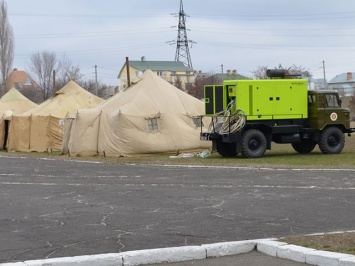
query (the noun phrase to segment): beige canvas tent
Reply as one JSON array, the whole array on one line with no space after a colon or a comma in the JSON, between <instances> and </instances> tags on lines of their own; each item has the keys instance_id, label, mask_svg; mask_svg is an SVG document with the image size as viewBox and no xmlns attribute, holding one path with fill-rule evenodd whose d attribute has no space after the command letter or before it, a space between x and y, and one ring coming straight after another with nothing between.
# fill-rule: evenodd
<instances>
[{"instance_id":1,"label":"beige canvas tent","mask_svg":"<svg viewBox=\"0 0 355 266\"><path fill-rule=\"evenodd\" d=\"M6 148L3 146L7 141L7 134L9 125L12 115L22 113L31 109L35 108L37 105L24 96L16 89L12 87L6 94L1 97L0 102L0 149Z\"/></svg>"},{"instance_id":2,"label":"beige canvas tent","mask_svg":"<svg viewBox=\"0 0 355 266\"><path fill-rule=\"evenodd\" d=\"M20 93L17 89L13 88L0 98L0 112L1 116L10 116L13 114L20 114L36 107L37 107L37 104L31 101Z\"/></svg>"},{"instance_id":3,"label":"beige canvas tent","mask_svg":"<svg viewBox=\"0 0 355 266\"><path fill-rule=\"evenodd\" d=\"M200 128L199 123L200 117L204 112L204 103L197 99L178 89L149 70L142 75L142 80L126 91L117 94L95 108L88 110L78 110L75 115L67 118L65 123L66 127L62 150L63 153L68 153L73 156L78 155L89 155L124 156L134 154L173 152L210 148L211 142L201 142L199 138Z\"/></svg>"},{"instance_id":4,"label":"beige canvas tent","mask_svg":"<svg viewBox=\"0 0 355 266\"><path fill-rule=\"evenodd\" d=\"M8 151L36 151L40 152L47 151L59 151L62 145L63 127L63 120L68 113L73 112L80 108L92 108L104 101L102 99L88 92L73 81L70 81L51 98L39 105L35 108L21 114L12 116L12 121L10 125L8 144Z\"/></svg>"}]
</instances>

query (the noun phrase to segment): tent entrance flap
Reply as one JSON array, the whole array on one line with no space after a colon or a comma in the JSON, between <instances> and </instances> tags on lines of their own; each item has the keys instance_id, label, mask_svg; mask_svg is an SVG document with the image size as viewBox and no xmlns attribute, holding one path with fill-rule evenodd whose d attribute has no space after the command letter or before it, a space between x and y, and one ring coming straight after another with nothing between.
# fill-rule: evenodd
<instances>
[{"instance_id":1,"label":"tent entrance flap","mask_svg":"<svg viewBox=\"0 0 355 266\"><path fill-rule=\"evenodd\" d=\"M9 129L9 125L10 121L8 120L4 120L4 128L3 139L2 137L3 141L2 149L5 150L7 149L8 133Z\"/></svg>"}]
</instances>

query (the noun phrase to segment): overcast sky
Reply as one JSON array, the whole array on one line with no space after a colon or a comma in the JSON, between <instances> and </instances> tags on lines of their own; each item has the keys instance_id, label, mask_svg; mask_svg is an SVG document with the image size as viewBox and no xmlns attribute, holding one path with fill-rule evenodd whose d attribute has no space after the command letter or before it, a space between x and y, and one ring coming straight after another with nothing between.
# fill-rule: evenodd
<instances>
[{"instance_id":1,"label":"overcast sky","mask_svg":"<svg viewBox=\"0 0 355 266\"><path fill-rule=\"evenodd\" d=\"M296 64L310 70L315 78L323 78L323 60L325 64L325 71L328 81L340 73L355 72L355 1L347 0L300 0L296 1L270 0L184 0L184 12L189 15L186 21L188 38L195 42L190 49L193 68L205 72L220 73L222 64L225 73L227 69L236 69L241 75L252 76L251 72L259 66L277 67L281 63L285 68ZM127 56L131 60L140 60L143 55L148 60L175 61L176 46L166 43L177 39L178 18L171 14L179 12L180 0L63 0L59 1L45 0L7 0L9 20L13 28L15 37L15 49L14 68L27 69L32 53L47 51L56 53L59 60L64 54L75 64L80 66L87 79L95 79L94 66L97 65L98 79L110 85L118 85L117 76Z\"/></svg>"}]
</instances>

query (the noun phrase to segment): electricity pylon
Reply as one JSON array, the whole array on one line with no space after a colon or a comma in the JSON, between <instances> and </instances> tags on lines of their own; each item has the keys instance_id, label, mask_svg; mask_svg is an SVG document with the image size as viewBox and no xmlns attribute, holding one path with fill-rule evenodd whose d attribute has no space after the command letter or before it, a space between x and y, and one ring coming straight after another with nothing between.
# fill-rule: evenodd
<instances>
[{"instance_id":1,"label":"electricity pylon","mask_svg":"<svg viewBox=\"0 0 355 266\"><path fill-rule=\"evenodd\" d=\"M184 65L190 68L193 68L189 50L189 43L194 43L192 42L194 41L188 40L187 36L186 21L186 15L183 9L183 4L182 0L180 0L179 22L178 27L178 35L176 43L176 50L175 61L179 61L184 63Z\"/></svg>"}]
</instances>

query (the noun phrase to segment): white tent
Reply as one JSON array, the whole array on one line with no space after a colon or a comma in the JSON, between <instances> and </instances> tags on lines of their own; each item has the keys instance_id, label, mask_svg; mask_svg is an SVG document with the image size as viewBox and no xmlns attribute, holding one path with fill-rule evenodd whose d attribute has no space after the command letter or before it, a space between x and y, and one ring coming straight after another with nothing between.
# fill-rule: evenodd
<instances>
[{"instance_id":1,"label":"white tent","mask_svg":"<svg viewBox=\"0 0 355 266\"><path fill-rule=\"evenodd\" d=\"M67 117L65 133L62 149L63 153L69 152L70 155L91 155L100 154L110 156L124 156L134 154L173 152L203 149L209 148L212 143L199 141L200 128L199 124L200 116L204 114L204 103L175 87L159 77L148 69L142 76L142 80L126 91L117 94L91 110L78 110L74 117Z\"/></svg>"}]
</instances>

